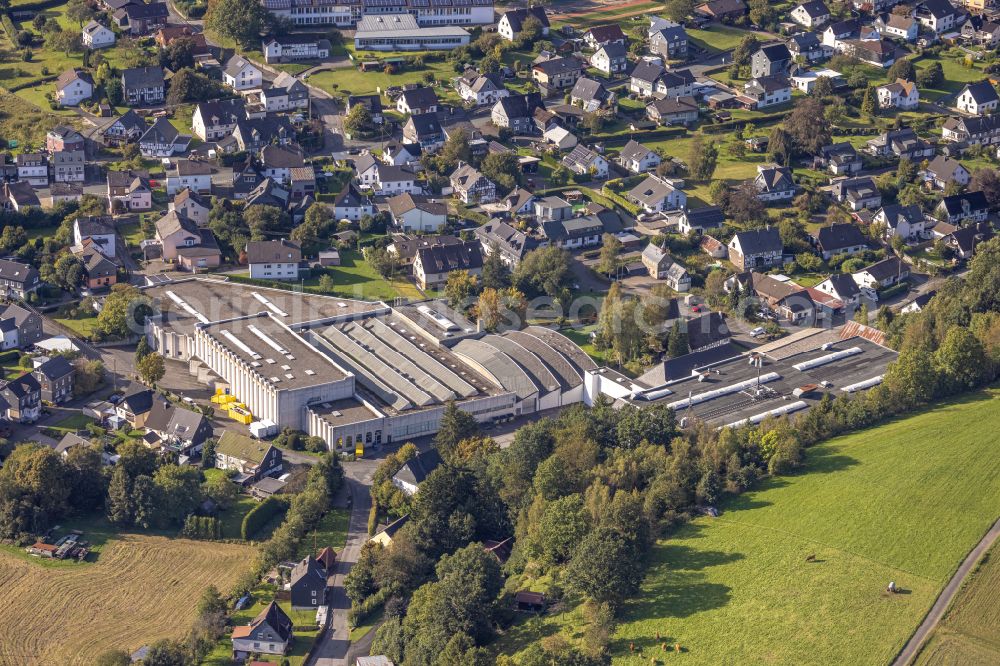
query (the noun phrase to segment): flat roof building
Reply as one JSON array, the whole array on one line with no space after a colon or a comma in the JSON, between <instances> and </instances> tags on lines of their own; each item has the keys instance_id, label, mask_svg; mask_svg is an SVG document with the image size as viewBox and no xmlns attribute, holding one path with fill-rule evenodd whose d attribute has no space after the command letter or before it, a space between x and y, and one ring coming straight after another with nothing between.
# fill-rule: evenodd
<instances>
[{"instance_id":1,"label":"flat roof building","mask_svg":"<svg viewBox=\"0 0 1000 666\"><path fill-rule=\"evenodd\" d=\"M416 18L409 14L381 14L364 16L358 23L354 38L355 48L361 50L394 51L451 49L470 43L470 35L464 28L448 25L438 25L427 27L421 27Z\"/></svg>"}]
</instances>

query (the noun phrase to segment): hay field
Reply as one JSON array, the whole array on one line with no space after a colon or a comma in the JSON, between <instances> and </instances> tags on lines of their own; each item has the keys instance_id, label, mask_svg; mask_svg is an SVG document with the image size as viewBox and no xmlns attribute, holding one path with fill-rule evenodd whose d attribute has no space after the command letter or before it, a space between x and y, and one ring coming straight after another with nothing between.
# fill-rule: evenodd
<instances>
[{"instance_id":1,"label":"hay field","mask_svg":"<svg viewBox=\"0 0 1000 666\"><path fill-rule=\"evenodd\" d=\"M210 583L225 591L249 563L253 552L249 546L166 538L159 536L123 535L105 544L96 563L47 567L0 550L0 580L4 610L0 615L0 665L23 666L34 664L90 664L101 652L111 649L133 650L160 638L180 638L190 629L199 595Z\"/></svg>"}]
</instances>

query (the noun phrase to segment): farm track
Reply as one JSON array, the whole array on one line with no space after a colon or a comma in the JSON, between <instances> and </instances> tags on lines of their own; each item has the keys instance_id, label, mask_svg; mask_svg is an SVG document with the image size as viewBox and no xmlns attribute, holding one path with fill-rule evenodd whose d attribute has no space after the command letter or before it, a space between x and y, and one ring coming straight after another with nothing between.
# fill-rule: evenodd
<instances>
[{"instance_id":1,"label":"farm track","mask_svg":"<svg viewBox=\"0 0 1000 666\"><path fill-rule=\"evenodd\" d=\"M38 664L90 664L103 651L116 648L132 650L161 638L181 638L192 626L197 598L209 584L225 591L248 564L252 551L248 546L129 534L106 544L96 563L47 567L0 552L0 589L4 589L4 611L0 618L0 664L7 666Z\"/></svg>"}]
</instances>

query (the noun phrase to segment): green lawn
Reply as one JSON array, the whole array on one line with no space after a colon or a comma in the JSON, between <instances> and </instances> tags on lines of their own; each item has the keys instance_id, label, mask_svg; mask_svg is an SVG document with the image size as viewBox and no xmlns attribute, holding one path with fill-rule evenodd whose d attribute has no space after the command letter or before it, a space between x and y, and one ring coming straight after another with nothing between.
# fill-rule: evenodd
<instances>
[{"instance_id":1,"label":"green lawn","mask_svg":"<svg viewBox=\"0 0 1000 666\"><path fill-rule=\"evenodd\" d=\"M1000 390L994 388L870 430L832 440L808 450L806 469L799 475L767 481L759 488L723 505L720 518L699 518L657 543L650 556L650 567L640 593L627 603L611 650L617 664L649 664L651 655L662 656L656 636L683 645L685 664L887 664L912 633L956 567L996 518L1000 497L1000 459L996 455L996 438L983 435L995 431ZM569 635L581 629L576 609L513 630L499 645L509 653L560 629ZM894 580L904 593L891 596L883 591ZM632 642L643 655L628 653Z\"/></svg>"},{"instance_id":2,"label":"green lawn","mask_svg":"<svg viewBox=\"0 0 1000 666\"><path fill-rule=\"evenodd\" d=\"M443 61L441 62L428 62L423 68L415 69L406 68L397 74L387 74L383 71L362 72L356 67L322 71L308 76L309 83L331 92L337 91L352 95L373 94L380 90L384 93L388 86L399 86L406 83L423 83L425 74L429 72L433 74L437 81L445 83L436 87L439 96L454 92L449 81L457 75L451 63ZM368 57L381 59L388 56L381 54L362 54L357 57L364 60Z\"/></svg>"},{"instance_id":3,"label":"green lawn","mask_svg":"<svg viewBox=\"0 0 1000 666\"><path fill-rule=\"evenodd\" d=\"M54 425L48 427L52 429L70 431L75 432L84 429L90 424L94 422L93 419L81 413L74 414L58 422Z\"/></svg>"},{"instance_id":4,"label":"green lawn","mask_svg":"<svg viewBox=\"0 0 1000 666\"><path fill-rule=\"evenodd\" d=\"M966 83L983 80L986 76L980 63L973 63L972 67L966 67L961 56L951 52L946 52L937 56L916 58L912 61L918 70L925 68L934 62L940 62L944 75L944 80L939 89L922 88L920 92L922 98L933 100L960 92Z\"/></svg>"},{"instance_id":5,"label":"green lawn","mask_svg":"<svg viewBox=\"0 0 1000 666\"><path fill-rule=\"evenodd\" d=\"M234 503L218 515L222 523L222 537L225 539L241 539L241 529L243 520L247 513L259 504L257 501L249 495L241 494ZM207 472L211 470L206 470L206 478L209 476Z\"/></svg>"},{"instance_id":6,"label":"green lawn","mask_svg":"<svg viewBox=\"0 0 1000 666\"><path fill-rule=\"evenodd\" d=\"M944 617L916 659L917 666L944 666L961 664L965 666L986 666L1000 663L1000 607L995 596L1000 588L1000 546L994 545L969 576Z\"/></svg>"},{"instance_id":7,"label":"green lawn","mask_svg":"<svg viewBox=\"0 0 1000 666\"><path fill-rule=\"evenodd\" d=\"M70 329L76 336L89 339L97 330L97 315L80 319L55 318L54 321Z\"/></svg>"},{"instance_id":8,"label":"green lawn","mask_svg":"<svg viewBox=\"0 0 1000 666\"><path fill-rule=\"evenodd\" d=\"M687 33L691 42L710 52L728 51L736 47L745 35L750 34L748 31L733 27L719 24L713 24L707 29L686 29Z\"/></svg>"},{"instance_id":9,"label":"green lawn","mask_svg":"<svg viewBox=\"0 0 1000 666\"><path fill-rule=\"evenodd\" d=\"M634 17L638 20L642 19L643 15L663 11L663 5L657 1L637 4L628 5L615 9L608 6L601 6L593 11L582 13L554 23L553 28L563 24L570 25L580 30L584 30L590 27L615 22L620 22L624 19ZM623 25L623 30L627 30L629 25Z\"/></svg>"},{"instance_id":10,"label":"green lawn","mask_svg":"<svg viewBox=\"0 0 1000 666\"><path fill-rule=\"evenodd\" d=\"M350 511L345 509L339 509L333 508L321 520L315 529L304 537L297 552L297 558L304 558L310 554L314 555L325 547L330 547L338 551L345 547L350 516Z\"/></svg>"}]
</instances>

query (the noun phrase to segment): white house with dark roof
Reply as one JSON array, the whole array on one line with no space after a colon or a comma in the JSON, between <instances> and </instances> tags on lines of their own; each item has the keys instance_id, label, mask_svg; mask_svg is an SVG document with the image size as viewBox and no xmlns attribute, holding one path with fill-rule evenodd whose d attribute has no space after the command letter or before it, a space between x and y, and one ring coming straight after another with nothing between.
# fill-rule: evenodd
<instances>
[{"instance_id":1,"label":"white house with dark roof","mask_svg":"<svg viewBox=\"0 0 1000 666\"><path fill-rule=\"evenodd\" d=\"M941 34L950 30L955 26L958 20L959 13L953 5L947 0L923 0L916 5L914 15L921 24L937 34Z\"/></svg>"},{"instance_id":2,"label":"white house with dark roof","mask_svg":"<svg viewBox=\"0 0 1000 666\"><path fill-rule=\"evenodd\" d=\"M460 161L458 166L450 176L450 182L455 195L466 204L485 203L496 201L497 197L497 188L496 184L471 165Z\"/></svg>"},{"instance_id":3,"label":"white house with dark roof","mask_svg":"<svg viewBox=\"0 0 1000 666\"><path fill-rule=\"evenodd\" d=\"M943 155L936 155L923 172L926 183L931 183L936 189L944 189L949 185L953 183L963 187L968 184L971 178L970 172L958 161Z\"/></svg>"},{"instance_id":4,"label":"white house with dark roof","mask_svg":"<svg viewBox=\"0 0 1000 666\"><path fill-rule=\"evenodd\" d=\"M629 63L627 57L627 51L625 46L619 43L610 43L600 47L590 58L590 64L596 69L601 72L607 77L611 77L623 73L628 69Z\"/></svg>"},{"instance_id":5,"label":"white house with dark roof","mask_svg":"<svg viewBox=\"0 0 1000 666\"><path fill-rule=\"evenodd\" d=\"M404 90L397 100L396 109L399 113L414 115L415 114L437 113L439 106L439 101L435 91L431 88L427 87L419 87L407 90Z\"/></svg>"},{"instance_id":6,"label":"white house with dark roof","mask_svg":"<svg viewBox=\"0 0 1000 666\"><path fill-rule=\"evenodd\" d=\"M996 90L988 80L984 80L974 83L967 84L957 96L955 106L959 111L972 115L986 115L996 110L1000 101Z\"/></svg>"},{"instance_id":7,"label":"white house with dark roof","mask_svg":"<svg viewBox=\"0 0 1000 666\"><path fill-rule=\"evenodd\" d=\"M728 256L730 261L741 271L768 268L781 265L783 256L783 245L778 228L769 226L769 228L738 232L728 244Z\"/></svg>"},{"instance_id":8,"label":"white house with dark roof","mask_svg":"<svg viewBox=\"0 0 1000 666\"><path fill-rule=\"evenodd\" d=\"M387 202L394 226L405 232L435 232L447 223L448 206L444 203L433 201L422 195L415 195L408 193L402 193L389 198Z\"/></svg>"},{"instance_id":9,"label":"white house with dark roof","mask_svg":"<svg viewBox=\"0 0 1000 666\"><path fill-rule=\"evenodd\" d=\"M648 172L653 170L662 162L662 158L656 152L631 138L631 140L621 149L617 161L621 166L630 172L636 174Z\"/></svg>"},{"instance_id":10,"label":"white house with dark roof","mask_svg":"<svg viewBox=\"0 0 1000 666\"><path fill-rule=\"evenodd\" d=\"M100 216L79 216L73 222L73 249L78 251L84 249L85 241L104 256L114 259L117 249L117 234L116 229L113 225L111 218Z\"/></svg>"},{"instance_id":11,"label":"white house with dark roof","mask_svg":"<svg viewBox=\"0 0 1000 666\"><path fill-rule=\"evenodd\" d=\"M856 255L868 249L868 240L857 225L850 223L841 223L820 228L814 235L814 242L817 250L823 259L827 260L838 254Z\"/></svg>"},{"instance_id":12,"label":"white house with dark roof","mask_svg":"<svg viewBox=\"0 0 1000 666\"><path fill-rule=\"evenodd\" d=\"M570 93L570 102L574 105L579 106L588 112L593 112L598 110L607 102L613 98L599 81L584 77L581 77L575 84Z\"/></svg>"},{"instance_id":13,"label":"white house with dark roof","mask_svg":"<svg viewBox=\"0 0 1000 666\"><path fill-rule=\"evenodd\" d=\"M667 250L650 242L643 251L641 255L641 261L651 277L658 280L662 280L675 291L683 293L689 291L691 286L691 278L686 268L671 257Z\"/></svg>"},{"instance_id":14,"label":"white house with dark roof","mask_svg":"<svg viewBox=\"0 0 1000 666\"><path fill-rule=\"evenodd\" d=\"M139 140L140 151L144 157L170 157L177 154L186 152L191 141L192 136L181 134L164 116L156 120L152 126L148 128Z\"/></svg>"},{"instance_id":15,"label":"white house with dark roof","mask_svg":"<svg viewBox=\"0 0 1000 666\"><path fill-rule=\"evenodd\" d=\"M791 84L788 78L782 74L776 74L767 76L755 77L744 85L744 94L754 100L758 109L789 102L792 95Z\"/></svg>"},{"instance_id":16,"label":"white house with dark roof","mask_svg":"<svg viewBox=\"0 0 1000 666\"><path fill-rule=\"evenodd\" d=\"M639 205L646 213L653 213L663 211L681 209L685 207L687 202L687 195L672 182L654 174L650 174L641 183L625 194L625 198Z\"/></svg>"},{"instance_id":17,"label":"white house with dark roof","mask_svg":"<svg viewBox=\"0 0 1000 666\"><path fill-rule=\"evenodd\" d=\"M191 190L197 193L211 193L213 168L206 162L183 159L175 160L172 168L167 172L166 183L167 194L172 196L185 189Z\"/></svg>"},{"instance_id":18,"label":"white house with dark roof","mask_svg":"<svg viewBox=\"0 0 1000 666\"><path fill-rule=\"evenodd\" d=\"M548 35L550 24L544 7L537 6L526 9L516 9L505 12L497 24L497 33L508 41L516 41L519 37L524 23L529 16L540 22L542 35Z\"/></svg>"},{"instance_id":19,"label":"white house with dark roof","mask_svg":"<svg viewBox=\"0 0 1000 666\"><path fill-rule=\"evenodd\" d=\"M336 220L346 219L353 221L358 221L366 215L374 215L376 210L371 198L361 193L353 183L347 183L334 200L333 213Z\"/></svg>"},{"instance_id":20,"label":"white house with dark roof","mask_svg":"<svg viewBox=\"0 0 1000 666\"><path fill-rule=\"evenodd\" d=\"M78 106L81 101L91 98L94 90L94 82L90 74L86 71L71 69L61 74L55 82L56 92L56 101L63 106Z\"/></svg>"},{"instance_id":21,"label":"white house with dark roof","mask_svg":"<svg viewBox=\"0 0 1000 666\"><path fill-rule=\"evenodd\" d=\"M758 165L757 174L753 182L758 192L757 197L765 202L786 201L793 198L796 188L790 168L771 164L773 165Z\"/></svg>"},{"instance_id":22,"label":"white house with dark roof","mask_svg":"<svg viewBox=\"0 0 1000 666\"><path fill-rule=\"evenodd\" d=\"M282 71L276 76L271 85L260 92L260 100L268 113L307 108L309 101L309 94L308 89L304 83L287 72Z\"/></svg>"},{"instance_id":23,"label":"white house with dark roof","mask_svg":"<svg viewBox=\"0 0 1000 666\"><path fill-rule=\"evenodd\" d=\"M473 69L469 69L461 76L454 79L454 86L460 97L467 102L471 102L477 106L494 105L500 98L509 96L510 92L504 85L499 74L481 74Z\"/></svg>"},{"instance_id":24,"label":"white house with dark roof","mask_svg":"<svg viewBox=\"0 0 1000 666\"><path fill-rule=\"evenodd\" d=\"M588 176L596 180L602 180L608 178L608 162L604 157L593 150L579 143L571 152L562 159L561 164L578 175Z\"/></svg>"},{"instance_id":25,"label":"white house with dark roof","mask_svg":"<svg viewBox=\"0 0 1000 666\"><path fill-rule=\"evenodd\" d=\"M789 17L795 22L808 28L815 28L822 25L830 20L830 11L822 0L809 0L798 5L789 13Z\"/></svg>"},{"instance_id":26,"label":"white house with dark roof","mask_svg":"<svg viewBox=\"0 0 1000 666\"><path fill-rule=\"evenodd\" d=\"M648 97L653 95L657 82L666 70L660 64L646 60L640 60L635 66L630 74L629 91L644 97Z\"/></svg>"},{"instance_id":27,"label":"white house with dark roof","mask_svg":"<svg viewBox=\"0 0 1000 666\"><path fill-rule=\"evenodd\" d=\"M284 239L265 241L252 241L247 243L245 250L251 278L277 280L296 280L299 276L299 269L303 258L301 248L298 243Z\"/></svg>"},{"instance_id":28,"label":"white house with dark roof","mask_svg":"<svg viewBox=\"0 0 1000 666\"><path fill-rule=\"evenodd\" d=\"M908 42L912 42L916 40L919 34L919 22L912 16L904 16L890 12L881 14L876 18L873 24L876 29L885 37L904 40Z\"/></svg>"},{"instance_id":29,"label":"white house with dark roof","mask_svg":"<svg viewBox=\"0 0 1000 666\"><path fill-rule=\"evenodd\" d=\"M91 20L82 28L81 35L83 45L91 49L98 49L113 46L116 41L115 33L100 23L95 20Z\"/></svg>"},{"instance_id":30,"label":"white house with dark roof","mask_svg":"<svg viewBox=\"0 0 1000 666\"><path fill-rule=\"evenodd\" d=\"M263 79L261 70L244 57L234 54L224 65L222 73L224 84L237 91L260 89Z\"/></svg>"},{"instance_id":31,"label":"white house with dark roof","mask_svg":"<svg viewBox=\"0 0 1000 666\"><path fill-rule=\"evenodd\" d=\"M879 209L873 218L873 223L882 225L884 229L883 238L888 241L895 236L899 236L908 241L918 241L924 236L926 228L925 216L919 206L915 205L906 206L899 204L893 204Z\"/></svg>"}]
</instances>

